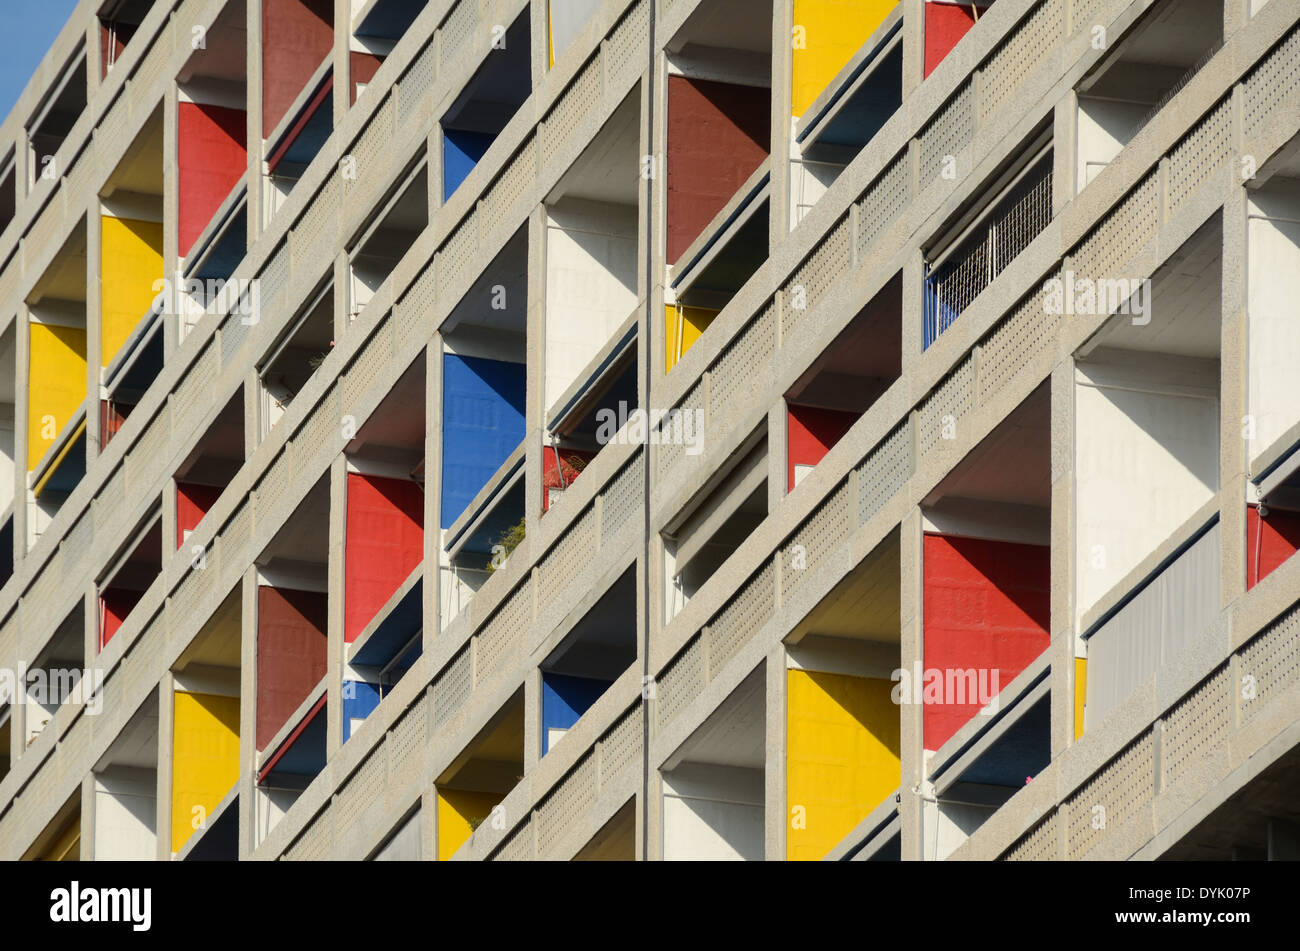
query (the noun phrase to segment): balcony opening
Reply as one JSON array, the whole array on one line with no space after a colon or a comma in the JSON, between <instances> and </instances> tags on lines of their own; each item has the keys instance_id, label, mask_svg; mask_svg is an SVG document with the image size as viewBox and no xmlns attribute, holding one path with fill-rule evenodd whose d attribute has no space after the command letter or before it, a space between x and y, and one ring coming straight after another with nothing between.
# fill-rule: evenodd
<instances>
[{"instance_id":1,"label":"balcony opening","mask_svg":"<svg viewBox=\"0 0 1300 951\"><path fill-rule=\"evenodd\" d=\"M16 158L15 152L12 148L0 164L0 233L5 231L14 218L17 203Z\"/></svg>"},{"instance_id":2,"label":"balcony opening","mask_svg":"<svg viewBox=\"0 0 1300 951\"><path fill-rule=\"evenodd\" d=\"M668 66L666 152L666 264L674 267L705 230L716 227L715 218L769 158L771 137L771 4L765 0L725 0L700 7L666 45Z\"/></svg>"},{"instance_id":3,"label":"balcony opening","mask_svg":"<svg viewBox=\"0 0 1300 951\"><path fill-rule=\"evenodd\" d=\"M421 155L418 164L395 189L349 250L351 282L349 297L349 320L353 320L360 314L428 224L429 208L427 166Z\"/></svg>"},{"instance_id":4,"label":"balcony opening","mask_svg":"<svg viewBox=\"0 0 1300 951\"><path fill-rule=\"evenodd\" d=\"M795 125L790 169L791 204L790 229L797 227L844 170L901 106L903 66L901 17L893 17L892 27L881 28L877 35L849 60L826 94ZM938 4L926 3L927 41L930 16ZM970 10L969 4L952 8Z\"/></svg>"},{"instance_id":5,"label":"balcony opening","mask_svg":"<svg viewBox=\"0 0 1300 951\"><path fill-rule=\"evenodd\" d=\"M156 313L159 282L164 278L163 243L163 116L160 108L148 121L100 192L100 367L110 369L121 352L147 333Z\"/></svg>"},{"instance_id":6,"label":"balcony opening","mask_svg":"<svg viewBox=\"0 0 1300 951\"><path fill-rule=\"evenodd\" d=\"M14 705L12 698L8 698L0 708L0 782L8 775L11 767L11 751Z\"/></svg>"},{"instance_id":7,"label":"balcony opening","mask_svg":"<svg viewBox=\"0 0 1300 951\"><path fill-rule=\"evenodd\" d=\"M240 195L238 203L230 209L227 217L214 219L209 231L196 246L195 253L185 263L185 299L181 301L179 327L179 335L182 342L208 312L217 313L217 308L229 306L232 302L226 284L247 253L247 195Z\"/></svg>"},{"instance_id":8,"label":"balcony opening","mask_svg":"<svg viewBox=\"0 0 1300 951\"><path fill-rule=\"evenodd\" d=\"M531 40L529 11L526 7L489 51L485 60L441 120L443 145L442 192L443 202L447 201L474 168L531 93Z\"/></svg>"},{"instance_id":9,"label":"balcony opening","mask_svg":"<svg viewBox=\"0 0 1300 951\"><path fill-rule=\"evenodd\" d=\"M405 372L346 449L347 459L344 554L344 642L350 646L363 637L372 641L374 623L407 602L412 585L418 585L424 546L425 366L421 357ZM408 619L402 624L407 636L391 636L392 649L382 652L376 643L371 651L382 664L378 671L344 668L344 742L421 652L420 599L414 595L414 632Z\"/></svg>"},{"instance_id":10,"label":"balcony opening","mask_svg":"<svg viewBox=\"0 0 1300 951\"><path fill-rule=\"evenodd\" d=\"M353 30L350 40L349 61L350 103L354 104L376 72L427 5L427 0L352 0Z\"/></svg>"},{"instance_id":11,"label":"balcony opening","mask_svg":"<svg viewBox=\"0 0 1300 951\"><path fill-rule=\"evenodd\" d=\"M421 571L419 567L409 574L376 617L352 644L346 655L345 678L343 682L343 742L347 741L422 654L423 628L423 585Z\"/></svg>"},{"instance_id":12,"label":"balcony opening","mask_svg":"<svg viewBox=\"0 0 1300 951\"><path fill-rule=\"evenodd\" d=\"M785 395L787 412L787 491L792 491L901 375L902 279L900 274L883 287L823 352Z\"/></svg>"},{"instance_id":13,"label":"balcony opening","mask_svg":"<svg viewBox=\"0 0 1300 951\"><path fill-rule=\"evenodd\" d=\"M1295 398L1295 368L1300 362L1300 341L1295 332L1296 301L1300 300L1300 136L1294 137L1258 170L1255 178L1247 182L1247 411L1255 426L1247 435L1248 469L1255 478L1263 476L1289 447L1300 439L1300 405Z\"/></svg>"},{"instance_id":14,"label":"balcony opening","mask_svg":"<svg viewBox=\"0 0 1300 951\"><path fill-rule=\"evenodd\" d=\"M155 309L148 313L101 374L103 382L100 388L100 451L106 448L163 370L165 357L163 321L159 310Z\"/></svg>"},{"instance_id":15,"label":"balcony opening","mask_svg":"<svg viewBox=\"0 0 1300 951\"><path fill-rule=\"evenodd\" d=\"M284 738L259 758L260 765L255 792L255 839L259 845L271 832L317 775L324 769L327 759L327 729L326 700L323 693L291 730L286 729Z\"/></svg>"},{"instance_id":16,"label":"balcony opening","mask_svg":"<svg viewBox=\"0 0 1300 951\"><path fill-rule=\"evenodd\" d=\"M547 3L549 64L552 68L556 61L563 56L586 27L601 6L601 0L563 0Z\"/></svg>"},{"instance_id":17,"label":"balcony opening","mask_svg":"<svg viewBox=\"0 0 1300 951\"><path fill-rule=\"evenodd\" d=\"M457 616L494 569L501 567L522 536L525 517L524 455L527 340L527 228L521 228L505 245L443 323L441 424L442 464L440 503L442 602L444 621Z\"/></svg>"},{"instance_id":18,"label":"balcony opening","mask_svg":"<svg viewBox=\"0 0 1300 951\"><path fill-rule=\"evenodd\" d=\"M924 14L924 76L928 77L938 65L989 9L994 0L981 0L974 2L967 0L926 0Z\"/></svg>"},{"instance_id":19,"label":"balcony opening","mask_svg":"<svg viewBox=\"0 0 1300 951\"><path fill-rule=\"evenodd\" d=\"M81 796L79 790L67 800L31 846L22 856L22 861L65 862L80 861L81 849Z\"/></svg>"},{"instance_id":20,"label":"balcony opening","mask_svg":"<svg viewBox=\"0 0 1300 951\"><path fill-rule=\"evenodd\" d=\"M99 645L101 650L107 645L132 613L137 604L161 573L163 554L161 516L155 511L145 519L125 544L97 585L98 595L98 619Z\"/></svg>"},{"instance_id":21,"label":"balcony opening","mask_svg":"<svg viewBox=\"0 0 1300 951\"><path fill-rule=\"evenodd\" d=\"M1051 129L1045 129L978 193L978 204L963 211L925 251L923 348L928 348L1052 221L1052 183L1053 167Z\"/></svg>"},{"instance_id":22,"label":"balcony opening","mask_svg":"<svg viewBox=\"0 0 1300 951\"><path fill-rule=\"evenodd\" d=\"M751 435L705 487L665 528L663 535L666 585L665 624L672 619L768 516L768 449L765 423Z\"/></svg>"},{"instance_id":23,"label":"balcony opening","mask_svg":"<svg viewBox=\"0 0 1300 951\"><path fill-rule=\"evenodd\" d=\"M32 471L63 441L68 430L84 420L87 372L86 361L86 230L78 226L57 253L26 299L30 314L28 391L29 401L27 470Z\"/></svg>"},{"instance_id":24,"label":"balcony opening","mask_svg":"<svg viewBox=\"0 0 1300 951\"><path fill-rule=\"evenodd\" d=\"M159 745L159 704L156 693L146 699L95 766L93 772L94 820L93 827L94 847L93 856L96 861L154 861L158 858L157 831L157 776Z\"/></svg>"},{"instance_id":25,"label":"balcony opening","mask_svg":"<svg viewBox=\"0 0 1300 951\"><path fill-rule=\"evenodd\" d=\"M491 816L493 810L524 776L524 734L525 706L521 689L503 707L436 781L437 800L438 860L450 860L472 836L477 828Z\"/></svg>"},{"instance_id":26,"label":"balcony opening","mask_svg":"<svg viewBox=\"0 0 1300 951\"><path fill-rule=\"evenodd\" d=\"M302 709L317 692L322 698L327 661L328 565L330 509L329 475L317 481L256 560L258 572L257 607L257 648L256 749L265 751L291 720L302 721ZM274 489L258 489L260 499Z\"/></svg>"},{"instance_id":27,"label":"balcony opening","mask_svg":"<svg viewBox=\"0 0 1300 951\"><path fill-rule=\"evenodd\" d=\"M64 701L71 699L89 699L82 691L80 683L85 667L85 608L80 602L57 627L47 643L37 653L28 670L28 678L22 686L25 697L25 736L23 748L31 745L54 717ZM84 688L88 692L94 685L87 683Z\"/></svg>"},{"instance_id":28,"label":"balcony opening","mask_svg":"<svg viewBox=\"0 0 1300 951\"><path fill-rule=\"evenodd\" d=\"M543 512L548 511L576 481L589 463L638 407L636 326L634 321L626 331L599 353L584 376L579 377L548 415L547 434L549 445L544 447L543 496Z\"/></svg>"},{"instance_id":29,"label":"balcony opening","mask_svg":"<svg viewBox=\"0 0 1300 951\"><path fill-rule=\"evenodd\" d=\"M8 329L0 333L0 589L12 574L14 557L13 518L15 512L16 458L16 418L17 378L16 367L18 330L16 321L11 323Z\"/></svg>"},{"instance_id":30,"label":"balcony opening","mask_svg":"<svg viewBox=\"0 0 1300 951\"><path fill-rule=\"evenodd\" d=\"M1296 803L1300 801L1300 748L1291 746L1240 784L1231 796L1208 812L1187 832L1157 857L1163 862L1203 862L1294 861L1297 856L1296 831L1300 818Z\"/></svg>"},{"instance_id":31,"label":"balcony opening","mask_svg":"<svg viewBox=\"0 0 1300 951\"><path fill-rule=\"evenodd\" d=\"M1046 650L1050 643L1051 419L1050 387L1045 382L976 446L922 502L923 532L924 670L938 672L944 688L939 699L927 698L924 714L924 749L937 751Z\"/></svg>"},{"instance_id":32,"label":"balcony opening","mask_svg":"<svg viewBox=\"0 0 1300 951\"><path fill-rule=\"evenodd\" d=\"M636 860L636 823L637 805L634 796L610 819L574 857L573 861L593 861L600 862L623 861L631 862Z\"/></svg>"},{"instance_id":33,"label":"balcony opening","mask_svg":"<svg viewBox=\"0 0 1300 951\"><path fill-rule=\"evenodd\" d=\"M900 666L900 534L894 530L828 592L786 637L786 802L804 805L808 822L787 832L786 858L790 860L823 860L868 818L890 808L900 784L900 707L893 698ZM790 570L795 554L783 554L793 595L808 575L803 569ZM824 780L829 770L845 779L831 788Z\"/></svg>"},{"instance_id":34,"label":"balcony opening","mask_svg":"<svg viewBox=\"0 0 1300 951\"><path fill-rule=\"evenodd\" d=\"M152 7L154 0L110 0L100 8L98 16L100 45L101 79L105 77L118 61Z\"/></svg>"},{"instance_id":35,"label":"balcony opening","mask_svg":"<svg viewBox=\"0 0 1300 951\"><path fill-rule=\"evenodd\" d=\"M261 6L262 54L262 103L263 115L262 138L270 139L314 77L328 69L334 46L333 0L264 0Z\"/></svg>"},{"instance_id":36,"label":"balcony opening","mask_svg":"<svg viewBox=\"0 0 1300 951\"><path fill-rule=\"evenodd\" d=\"M626 334L637 302L637 176L624 170L637 168L640 127L640 93L632 91L546 199L546 254L545 383L542 403L553 408L579 382L590 378L596 360L612 341Z\"/></svg>"},{"instance_id":37,"label":"balcony opening","mask_svg":"<svg viewBox=\"0 0 1300 951\"><path fill-rule=\"evenodd\" d=\"M1111 49L1102 62L1077 85L1077 134L1076 194L1105 168L1171 98L1179 92L1223 44L1223 10L1221 0L1160 0Z\"/></svg>"},{"instance_id":38,"label":"balcony opening","mask_svg":"<svg viewBox=\"0 0 1300 951\"><path fill-rule=\"evenodd\" d=\"M834 3L823 0L794 0L793 23L796 28L792 52L792 82L791 117L800 118L810 110L845 67L894 12L897 5L893 0L840 0Z\"/></svg>"},{"instance_id":39,"label":"balcony opening","mask_svg":"<svg viewBox=\"0 0 1300 951\"><path fill-rule=\"evenodd\" d=\"M738 204L728 206L683 254L678 266L671 269L674 275L665 303L666 334L665 349L665 372L670 372L718 315L768 258L770 201L770 179L766 174L743 191Z\"/></svg>"},{"instance_id":40,"label":"balcony opening","mask_svg":"<svg viewBox=\"0 0 1300 951\"><path fill-rule=\"evenodd\" d=\"M198 851L228 855L236 844L231 835L231 819L238 816L239 735L242 652L242 597L238 586L219 605L173 665L174 708L171 821L171 850L178 853L193 836L199 838L185 854L188 859Z\"/></svg>"},{"instance_id":41,"label":"balcony opening","mask_svg":"<svg viewBox=\"0 0 1300 951\"><path fill-rule=\"evenodd\" d=\"M1141 579L1132 576L1162 544L1201 521L1198 514L1219 492L1220 375L1222 224L1217 214L1188 239L1129 300L1104 305L1114 315L1076 354L1075 415L1075 518L1077 623L1085 631L1085 619ZM1218 594L1213 593L1214 617L1218 615Z\"/></svg>"},{"instance_id":42,"label":"balcony opening","mask_svg":"<svg viewBox=\"0 0 1300 951\"><path fill-rule=\"evenodd\" d=\"M278 210L288 199L295 185L326 143L333 131L333 107L334 85L332 73L325 73L310 91L282 122L278 133L268 141L266 148L265 179L267 183L264 224L269 224Z\"/></svg>"},{"instance_id":43,"label":"balcony opening","mask_svg":"<svg viewBox=\"0 0 1300 951\"><path fill-rule=\"evenodd\" d=\"M57 180L69 170L58 167L55 158L58 151L87 106L88 81L85 48L75 53L75 59L65 68L27 125L29 144L29 169L28 186L29 190L42 180Z\"/></svg>"},{"instance_id":44,"label":"balcony opening","mask_svg":"<svg viewBox=\"0 0 1300 951\"><path fill-rule=\"evenodd\" d=\"M621 338L636 321L631 319L638 300L638 176L626 170L639 168L640 93L635 88L623 101L583 153L546 198L545 338L543 404L553 408L579 380L589 379L594 369L593 363L612 340Z\"/></svg>"},{"instance_id":45,"label":"balcony opening","mask_svg":"<svg viewBox=\"0 0 1300 951\"><path fill-rule=\"evenodd\" d=\"M582 716L636 659L636 577L630 567L605 593L542 663L541 754L545 755L576 725Z\"/></svg>"},{"instance_id":46,"label":"balcony opening","mask_svg":"<svg viewBox=\"0 0 1300 951\"><path fill-rule=\"evenodd\" d=\"M222 218L242 186L248 166L245 4L227 3L205 35L205 48L194 52L177 76L179 91L177 135L178 209L178 255L185 260L214 218Z\"/></svg>"},{"instance_id":47,"label":"balcony opening","mask_svg":"<svg viewBox=\"0 0 1300 951\"><path fill-rule=\"evenodd\" d=\"M758 861L764 859L765 821L765 749L766 699L765 663L747 677L661 767L662 793L663 857L666 861Z\"/></svg>"},{"instance_id":48,"label":"balcony opening","mask_svg":"<svg viewBox=\"0 0 1300 951\"><path fill-rule=\"evenodd\" d=\"M327 283L310 298L300 314L292 321L258 369L259 381L259 443L266 438L296 397L313 377L334 346L334 284Z\"/></svg>"},{"instance_id":49,"label":"balcony opening","mask_svg":"<svg viewBox=\"0 0 1300 951\"><path fill-rule=\"evenodd\" d=\"M924 823L927 828L924 858L939 862L949 857L1019 790L1032 781L1051 762L1050 693L1043 688L1041 699L1021 701L1001 715L1014 721L991 742L979 744L978 754L959 765L959 774L951 778L945 774L936 781L936 799L925 803Z\"/></svg>"},{"instance_id":50,"label":"balcony opening","mask_svg":"<svg viewBox=\"0 0 1300 951\"><path fill-rule=\"evenodd\" d=\"M176 533L175 544L178 549L183 547L242 466L245 458L244 415L243 390L239 389L212 422L189 455L175 472L176 500Z\"/></svg>"}]
</instances>

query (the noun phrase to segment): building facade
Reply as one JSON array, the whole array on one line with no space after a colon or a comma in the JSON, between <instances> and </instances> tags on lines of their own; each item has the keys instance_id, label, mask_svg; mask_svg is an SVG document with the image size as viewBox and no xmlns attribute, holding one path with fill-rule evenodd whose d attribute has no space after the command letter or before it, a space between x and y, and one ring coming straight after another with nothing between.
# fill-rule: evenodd
<instances>
[{"instance_id":1,"label":"building facade","mask_svg":"<svg viewBox=\"0 0 1300 951\"><path fill-rule=\"evenodd\" d=\"M0 131L0 850L6 859L882 859L1297 858L1300 845L1300 336L1300 1L1264 0L82 0Z\"/></svg>"}]
</instances>

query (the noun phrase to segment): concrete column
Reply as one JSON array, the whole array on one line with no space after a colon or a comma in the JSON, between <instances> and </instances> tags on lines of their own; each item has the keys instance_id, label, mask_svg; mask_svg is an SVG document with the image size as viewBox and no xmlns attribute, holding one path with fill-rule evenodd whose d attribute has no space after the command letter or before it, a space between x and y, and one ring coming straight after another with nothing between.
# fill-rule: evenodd
<instances>
[{"instance_id":1,"label":"concrete column","mask_svg":"<svg viewBox=\"0 0 1300 951\"><path fill-rule=\"evenodd\" d=\"M776 249L789 233L792 219L790 158L793 150L792 90L793 76L792 62L793 0L773 0L771 84L771 138L770 151L771 184L769 208L769 248Z\"/></svg>"},{"instance_id":2,"label":"concrete column","mask_svg":"<svg viewBox=\"0 0 1300 951\"><path fill-rule=\"evenodd\" d=\"M346 646L344 642L344 561L347 459L345 454L339 454L334 460L329 471L330 510L329 521L327 652L327 734L326 743L327 757L335 757L342 744L342 684L343 662Z\"/></svg>"},{"instance_id":3,"label":"concrete column","mask_svg":"<svg viewBox=\"0 0 1300 951\"><path fill-rule=\"evenodd\" d=\"M525 457L524 467L526 536L535 538L542 514L542 491L544 450L547 442L545 435L545 350L546 328L545 299L545 262L546 216L544 206L537 205L528 219L528 264L526 312L526 360ZM520 302L507 300L507 312L515 312Z\"/></svg>"},{"instance_id":4,"label":"concrete column","mask_svg":"<svg viewBox=\"0 0 1300 951\"><path fill-rule=\"evenodd\" d=\"M645 346L640 348L649 360L649 392L642 393L644 407L656 406L654 398L665 376L666 354L665 292L666 250L667 67L665 53L656 48L648 88L643 94L641 144L643 157L651 155L653 175L642 195L641 201L649 203L648 249L643 249L647 263L645 295L650 312L647 324L649 335Z\"/></svg>"},{"instance_id":5,"label":"concrete column","mask_svg":"<svg viewBox=\"0 0 1300 951\"><path fill-rule=\"evenodd\" d=\"M86 62L87 102L93 102L100 86L103 69L103 64L100 33L101 28L98 16L92 16L86 28L85 50Z\"/></svg>"},{"instance_id":6,"label":"concrete column","mask_svg":"<svg viewBox=\"0 0 1300 951\"><path fill-rule=\"evenodd\" d=\"M910 255L903 268L901 313L902 327L901 356L901 378L914 379L922 352L924 315L924 272L923 255L919 249Z\"/></svg>"},{"instance_id":7,"label":"concrete column","mask_svg":"<svg viewBox=\"0 0 1300 951\"><path fill-rule=\"evenodd\" d=\"M248 178L247 207L248 247L252 247L261 234L264 202L262 168L263 164L262 133L262 27L261 16L262 0L246 0L246 48L247 138Z\"/></svg>"},{"instance_id":8,"label":"concrete column","mask_svg":"<svg viewBox=\"0 0 1300 951\"><path fill-rule=\"evenodd\" d=\"M1077 191L1077 165L1075 158L1077 147L1077 132L1075 119L1077 111L1077 95L1071 89L1054 108L1052 137L1053 155L1052 207L1054 216L1072 200Z\"/></svg>"},{"instance_id":9,"label":"concrete column","mask_svg":"<svg viewBox=\"0 0 1300 951\"><path fill-rule=\"evenodd\" d=\"M95 774L93 770L82 777L80 796L80 861L93 861L95 857L94 852L95 830Z\"/></svg>"},{"instance_id":10,"label":"concrete column","mask_svg":"<svg viewBox=\"0 0 1300 951\"><path fill-rule=\"evenodd\" d=\"M176 542L178 535L177 529L178 525L177 480L173 477L168 480L164 487L160 514L163 556L164 561L177 549ZM192 553L188 553L186 557L192 557Z\"/></svg>"},{"instance_id":11,"label":"concrete column","mask_svg":"<svg viewBox=\"0 0 1300 951\"><path fill-rule=\"evenodd\" d=\"M419 815L420 833L420 851L421 859L425 861L434 861L437 856L436 825L437 798L435 789L431 787L422 791Z\"/></svg>"},{"instance_id":12,"label":"concrete column","mask_svg":"<svg viewBox=\"0 0 1300 951\"><path fill-rule=\"evenodd\" d=\"M441 530L441 477L442 463L441 442L443 405L442 396L442 335L436 333L426 348L425 447L423 565L423 651L429 652L440 629L441 607Z\"/></svg>"},{"instance_id":13,"label":"concrete column","mask_svg":"<svg viewBox=\"0 0 1300 951\"><path fill-rule=\"evenodd\" d=\"M163 101L163 245L164 278L170 281L174 292L168 297L174 301L180 275L179 232L179 159L179 135L178 131L179 93L177 85L173 83L167 87ZM169 313L170 306L163 313L164 359L174 351L179 344L179 315Z\"/></svg>"},{"instance_id":14,"label":"concrete column","mask_svg":"<svg viewBox=\"0 0 1300 951\"><path fill-rule=\"evenodd\" d=\"M525 672L523 685L524 695L524 772L528 773L536 767L541 757L541 738L542 674L540 668L534 666Z\"/></svg>"},{"instance_id":15,"label":"concrete column","mask_svg":"<svg viewBox=\"0 0 1300 951\"><path fill-rule=\"evenodd\" d=\"M86 454L87 472L98 456L99 434L99 413L102 349L101 316L101 280L102 236L98 196L93 196L83 204L86 224L86 289L85 312L86 342Z\"/></svg>"},{"instance_id":16,"label":"concrete column","mask_svg":"<svg viewBox=\"0 0 1300 951\"><path fill-rule=\"evenodd\" d=\"M88 668L97 665L99 649L99 634L98 601L97 593L93 581L85 592L83 600L84 634L83 638L85 665Z\"/></svg>"},{"instance_id":17,"label":"concrete column","mask_svg":"<svg viewBox=\"0 0 1300 951\"><path fill-rule=\"evenodd\" d=\"M905 860L920 860L924 858L922 825L923 803L917 790L926 777L926 766L924 761L923 706L914 694L912 703L900 705L900 791L901 857ZM921 510L913 507L902 520L900 530L900 668L909 671L924 662L923 639L923 536Z\"/></svg>"},{"instance_id":18,"label":"concrete column","mask_svg":"<svg viewBox=\"0 0 1300 951\"><path fill-rule=\"evenodd\" d=\"M1222 257L1220 364L1220 464L1219 485L1220 523L1220 604L1225 608L1246 592L1247 571L1245 486L1249 478L1248 444L1243 437L1248 409L1248 377L1247 316L1248 192L1243 186L1230 190L1222 211L1223 234Z\"/></svg>"},{"instance_id":19,"label":"concrete column","mask_svg":"<svg viewBox=\"0 0 1300 951\"><path fill-rule=\"evenodd\" d=\"M767 424L767 504L769 514L774 512L787 493L788 425L788 415L785 400L781 400L769 408Z\"/></svg>"},{"instance_id":20,"label":"concrete column","mask_svg":"<svg viewBox=\"0 0 1300 951\"><path fill-rule=\"evenodd\" d=\"M787 693L786 648L780 643L767 654L766 665L765 774L765 837L764 854L767 861L781 861L786 859L786 841L789 819L788 806L786 800Z\"/></svg>"},{"instance_id":21,"label":"concrete column","mask_svg":"<svg viewBox=\"0 0 1300 951\"><path fill-rule=\"evenodd\" d=\"M240 735L240 775L238 781L238 824L238 855L241 860L248 858L256 847L256 783L257 761L256 736L257 708L257 568L251 565L244 573L240 586L241 604Z\"/></svg>"},{"instance_id":22,"label":"concrete column","mask_svg":"<svg viewBox=\"0 0 1300 951\"><path fill-rule=\"evenodd\" d=\"M350 267L346 251L340 251L335 258L333 273L333 289L334 339L336 343L346 337L351 322L350 317L352 307L351 294L351 276Z\"/></svg>"},{"instance_id":23,"label":"concrete column","mask_svg":"<svg viewBox=\"0 0 1300 951\"><path fill-rule=\"evenodd\" d=\"M1074 629L1074 588L1075 564L1073 449L1074 445L1074 362L1068 357L1054 367L1050 380L1051 425L1050 602L1051 697L1050 730L1052 757L1057 758L1073 741L1083 725L1075 722L1076 650L1078 639Z\"/></svg>"},{"instance_id":24,"label":"concrete column","mask_svg":"<svg viewBox=\"0 0 1300 951\"><path fill-rule=\"evenodd\" d=\"M344 120L350 107L352 82L350 72L350 46L352 15L352 0L334 0L334 20L335 38L333 52L333 74L334 80L332 100L333 126L338 127Z\"/></svg>"},{"instance_id":25,"label":"concrete column","mask_svg":"<svg viewBox=\"0 0 1300 951\"><path fill-rule=\"evenodd\" d=\"M530 0L529 16L530 20L530 41L531 85L534 90L541 84L549 70L549 0Z\"/></svg>"},{"instance_id":26,"label":"concrete column","mask_svg":"<svg viewBox=\"0 0 1300 951\"><path fill-rule=\"evenodd\" d=\"M25 303L20 302L14 323L16 349L15 356L15 381L23 381L22 385L15 385L15 422L14 426L15 466L15 490L13 502L14 573L18 574L22 569L28 547L28 510L29 494L28 447L30 403L30 388L26 385L30 372L30 313Z\"/></svg>"},{"instance_id":27,"label":"concrete column","mask_svg":"<svg viewBox=\"0 0 1300 951\"><path fill-rule=\"evenodd\" d=\"M440 123L435 123L426 139L428 194L428 219L431 223L438 210L443 205L443 143Z\"/></svg>"},{"instance_id":28,"label":"concrete column","mask_svg":"<svg viewBox=\"0 0 1300 951\"><path fill-rule=\"evenodd\" d=\"M173 676L169 669L164 673L158 686L158 742L156 818L157 858L162 861L171 861L171 811L174 727Z\"/></svg>"},{"instance_id":29,"label":"concrete column","mask_svg":"<svg viewBox=\"0 0 1300 951\"><path fill-rule=\"evenodd\" d=\"M924 17L926 0L903 0L903 38L902 97L904 102L915 88L920 85L924 78Z\"/></svg>"}]
</instances>

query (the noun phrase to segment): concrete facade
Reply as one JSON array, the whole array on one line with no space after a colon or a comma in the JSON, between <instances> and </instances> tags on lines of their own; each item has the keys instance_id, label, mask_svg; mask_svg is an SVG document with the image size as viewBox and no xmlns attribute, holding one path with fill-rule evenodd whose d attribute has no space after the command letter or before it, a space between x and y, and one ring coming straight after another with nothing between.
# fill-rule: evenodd
<instances>
[{"instance_id":1,"label":"concrete facade","mask_svg":"<svg viewBox=\"0 0 1300 951\"><path fill-rule=\"evenodd\" d=\"M289 0L156 0L105 72L99 5L83 0L0 131L13 150L13 214L0 232L0 591L0 670L81 668L103 690L0 702L0 856L92 859L853 859L1295 858L1295 762L1300 753L1300 558L1248 575L1261 517L1300 509L1297 271L1300 241L1300 1L1132 0L999 0L927 43L925 1L592 0L552 13L546 0L337 1ZM768 89L772 102L767 157L729 199L688 182L722 208L670 263L670 169L708 178L709 122L671 123L669 88L684 76L716 116ZM99 341L128 325L99 217L160 222L165 275L256 286L257 313L241 312L237 295L140 318L114 358ZM193 196L180 157L198 105L244 111L246 164L227 193ZM857 418L792 466L789 406ZM322 45L320 63L279 59L263 6ZM935 538L980 540L961 570L936 579ZM1047 587L1017 583L1008 547L1022 560L1041 550ZM927 702L971 710L929 744ZM83 61L85 91L61 125L48 119ZM1045 647L1027 660L1005 646L1027 643L1023 614ZM424 509L390 493L398 480L420 485ZM674 307L709 314L688 334Z\"/></svg>"}]
</instances>

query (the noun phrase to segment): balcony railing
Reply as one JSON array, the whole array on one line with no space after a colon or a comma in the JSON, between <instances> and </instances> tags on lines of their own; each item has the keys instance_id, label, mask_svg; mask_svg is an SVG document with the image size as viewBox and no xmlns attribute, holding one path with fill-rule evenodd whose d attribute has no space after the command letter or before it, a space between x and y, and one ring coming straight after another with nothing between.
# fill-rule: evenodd
<instances>
[{"instance_id":1,"label":"balcony railing","mask_svg":"<svg viewBox=\"0 0 1300 951\"><path fill-rule=\"evenodd\" d=\"M937 266L925 265L923 348L928 348L978 296L1050 222L1052 215L1052 169L1050 158L1040 162L994 209L957 250Z\"/></svg>"}]
</instances>

